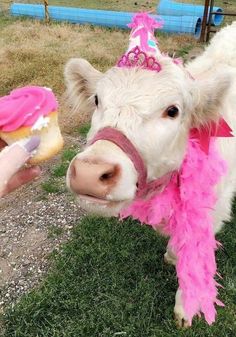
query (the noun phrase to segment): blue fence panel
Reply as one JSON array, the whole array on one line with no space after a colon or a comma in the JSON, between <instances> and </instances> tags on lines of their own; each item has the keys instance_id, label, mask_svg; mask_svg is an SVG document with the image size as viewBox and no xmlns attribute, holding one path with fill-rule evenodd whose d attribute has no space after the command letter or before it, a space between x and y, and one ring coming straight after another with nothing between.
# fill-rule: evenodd
<instances>
[{"instance_id":1,"label":"blue fence panel","mask_svg":"<svg viewBox=\"0 0 236 337\"><path fill-rule=\"evenodd\" d=\"M202 5L196 5L184 3L177 2L169 0L160 0L159 4L157 7L157 13L161 15L165 15L186 16L197 16L201 18L202 19L203 18L204 10L204 6ZM223 22L224 16L219 14L216 14L212 15L212 24L216 26L218 26ZM219 7L214 7L213 10L214 12L223 13L223 9Z\"/></svg>"},{"instance_id":2,"label":"blue fence panel","mask_svg":"<svg viewBox=\"0 0 236 337\"><path fill-rule=\"evenodd\" d=\"M73 23L88 24L109 27L116 27L124 29L128 29L127 24L131 22L132 18L135 13L112 11L99 10L75 8L69 7L49 6L48 9L50 18L59 21L65 21ZM196 16L163 16L151 15L157 20L164 20L164 25L161 31L172 33L183 33L192 34L197 37L199 37L201 29L201 19ZM10 8L11 14L15 16L28 16L40 19L44 18L44 5L36 5L17 3L13 3Z\"/></svg>"}]
</instances>

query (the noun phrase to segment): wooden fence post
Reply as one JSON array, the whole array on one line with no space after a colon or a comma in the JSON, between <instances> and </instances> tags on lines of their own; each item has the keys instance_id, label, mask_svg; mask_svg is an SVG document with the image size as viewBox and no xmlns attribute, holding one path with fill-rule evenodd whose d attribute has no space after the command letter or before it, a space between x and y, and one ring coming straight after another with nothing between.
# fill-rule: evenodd
<instances>
[{"instance_id":1,"label":"wooden fence post","mask_svg":"<svg viewBox=\"0 0 236 337\"><path fill-rule=\"evenodd\" d=\"M48 5L48 0L44 0L45 14L45 21L48 22L49 22L50 18L48 8L49 3Z\"/></svg>"},{"instance_id":2,"label":"wooden fence post","mask_svg":"<svg viewBox=\"0 0 236 337\"><path fill-rule=\"evenodd\" d=\"M206 34L206 30L208 22L209 12L209 10L210 0L205 0L204 14L203 15L202 26L200 40L201 42L205 42Z\"/></svg>"}]
</instances>

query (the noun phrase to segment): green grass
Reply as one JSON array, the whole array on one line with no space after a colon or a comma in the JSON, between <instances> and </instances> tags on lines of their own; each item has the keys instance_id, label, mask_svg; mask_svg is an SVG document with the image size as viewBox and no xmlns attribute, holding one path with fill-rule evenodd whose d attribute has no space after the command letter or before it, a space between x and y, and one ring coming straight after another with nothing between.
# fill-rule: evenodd
<instances>
[{"instance_id":1,"label":"green grass","mask_svg":"<svg viewBox=\"0 0 236 337\"><path fill-rule=\"evenodd\" d=\"M55 226L56 225L50 225L52 226L48 226L48 238L55 238L60 237L63 233L64 232L63 228Z\"/></svg>"},{"instance_id":2,"label":"green grass","mask_svg":"<svg viewBox=\"0 0 236 337\"><path fill-rule=\"evenodd\" d=\"M61 193L65 192L65 178L68 167L70 163L70 162L78 152L78 149L76 149L72 147L73 148L64 149L61 155L61 157L58 164L54 165L51 169L51 173L49 179L44 182L43 182L41 186L43 191L47 193Z\"/></svg>"},{"instance_id":3,"label":"green grass","mask_svg":"<svg viewBox=\"0 0 236 337\"><path fill-rule=\"evenodd\" d=\"M0 13L0 29L2 29L7 26L7 25L12 24L13 20L11 17L4 15Z\"/></svg>"},{"instance_id":4,"label":"green grass","mask_svg":"<svg viewBox=\"0 0 236 337\"><path fill-rule=\"evenodd\" d=\"M47 193L61 193L63 192L62 188L61 184L62 185L59 181L55 179L49 178L47 181L43 182L41 186L42 186L43 191Z\"/></svg>"},{"instance_id":5,"label":"green grass","mask_svg":"<svg viewBox=\"0 0 236 337\"><path fill-rule=\"evenodd\" d=\"M63 162L62 163L56 166L53 170L52 175L56 177L64 177L66 173L68 166L68 164Z\"/></svg>"},{"instance_id":6,"label":"green grass","mask_svg":"<svg viewBox=\"0 0 236 337\"><path fill-rule=\"evenodd\" d=\"M225 232L220 235L220 240L224 243L225 249L218 252L219 271L223 277L222 283L225 288L220 291L222 300L226 303L226 308L218 308L218 315L217 322L210 328L203 320L195 319L192 328L188 330L178 330L175 326L172 314L177 283L173 267L164 264L163 259L167 240L159 236L151 229L131 221L120 222L114 219L93 218L87 217L75 228L73 237L53 259L55 260L51 271L40 287L22 298L14 307L9 307L5 314L4 321L6 329L4 337L113 337L117 336L134 337L173 337L177 336L192 337L235 337L236 325L236 238L235 234L236 218L226 226Z\"/></svg>"},{"instance_id":7,"label":"green grass","mask_svg":"<svg viewBox=\"0 0 236 337\"><path fill-rule=\"evenodd\" d=\"M78 128L77 128L76 132L77 130L78 132L81 136L85 138L86 137L89 130L91 126L90 123L86 123L82 125Z\"/></svg>"},{"instance_id":8,"label":"green grass","mask_svg":"<svg viewBox=\"0 0 236 337\"><path fill-rule=\"evenodd\" d=\"M78 152L78 149L72 148L68 148L70 149L65 149L62 153L61 158L61 162L53 168L52 172L52 176L55 177L63 177L65 176L69 165L71 161L75 156Z\"/></svg>"},{"instance_id":9,"label":"green grass","mask_svg":"<svg viewBox=\"0 0 236 337\"><path fill-rule=\"evenodd\" d=\"M71 161L78 152L78 149L72 148L67 148L69 149L65 149L62 153L62 157L61 155L62 161L62 162L66 162L67 163Z\"/></svg>"},{"instance_id":10,"label":"green grass","mask_svg":"<svg viewBox=\"0 0 236 337\"><path fill-rule=\"evenodd\" d=\"M191 51L192 47L192 45L190 44L188 45L187 45L179 49L177 53L176 53L178 57L180 57L184 59L189 53Z\"/></svg>"}]
</instances>

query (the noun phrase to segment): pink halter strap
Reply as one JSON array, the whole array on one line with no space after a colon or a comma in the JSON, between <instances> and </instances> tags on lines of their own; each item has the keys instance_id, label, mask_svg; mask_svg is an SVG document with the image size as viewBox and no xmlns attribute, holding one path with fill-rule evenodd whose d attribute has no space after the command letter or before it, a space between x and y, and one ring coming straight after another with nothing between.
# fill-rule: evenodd
<instances>
[{"instance_id":1,"label":"pink halter strap","mask_svg":"<svg viewBox=\"0 0 236 337\"><path fill-rule=\"evenodd\" d=\"M152 181L148 183L147 180L147 171L146 166L142 158L139 153L135 147L130 141L122 132L117 129L109 127L105 127L97 132L95 136L89 143L90 146L99 140L106 140L111 142L118 146L129 158L132 162L138 174L137 190L136 196L139 197L145 196L152 192L160 190L169 182L174 172L169 173L158 179Z\"/></svg>"}]
</instances>

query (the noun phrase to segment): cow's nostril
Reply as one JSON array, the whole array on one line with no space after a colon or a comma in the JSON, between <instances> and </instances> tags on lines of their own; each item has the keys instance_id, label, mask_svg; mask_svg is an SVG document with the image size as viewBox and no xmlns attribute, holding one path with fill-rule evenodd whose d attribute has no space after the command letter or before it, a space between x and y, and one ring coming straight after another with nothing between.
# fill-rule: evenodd
<instances>
[{"instance_id":1,"label":"cow's nostril","mask_svg":"<svg viewBox=\"0 0 236 337\"><path fill-rule=\"evenodd\" d=\"M104 182L109 180L113 178L115 174L115 171L109 171L111 172L107 172L101 175L99 179L100 181Z\"/></svg>"},{"instance_id":2,"label":"cow's nostril","mask_svg":"<svg viewBox=\"0 0 236 337\"><path fill-rule=\"evenodd\" d=\"M110 165L110 166L104 173L104 171L100 173L99 180L104 184L112 184L116 183L117 179L119 178L119 174L120 170L118 165Z\"/></svg>"},{"instance_id":3,"label":"cow's nostril","mask_svg":"<svg viewBox=\"0 0 236 337\"><path fill-rule=\"evenodd\" d=\"M93 196L99 198L104 198L117 183L120 177L120 172L121 170L119 165L115 164L108 163L97 160L85 160L76 158L72 163L70 167L70 186L72 190L78 194L82 195L86 195Z\"/></svg>"},{"instance_id":4,"label":"cow's nostril","mask_svg":"<svg viewBox=\"0 0 236 337\"><path fill-rule=\"evenodd\" d=\"M71 165L70 171L70 175L72 179L75 179L76 177L76 170L75 165Z\"/></svg>"}]
</instances>

